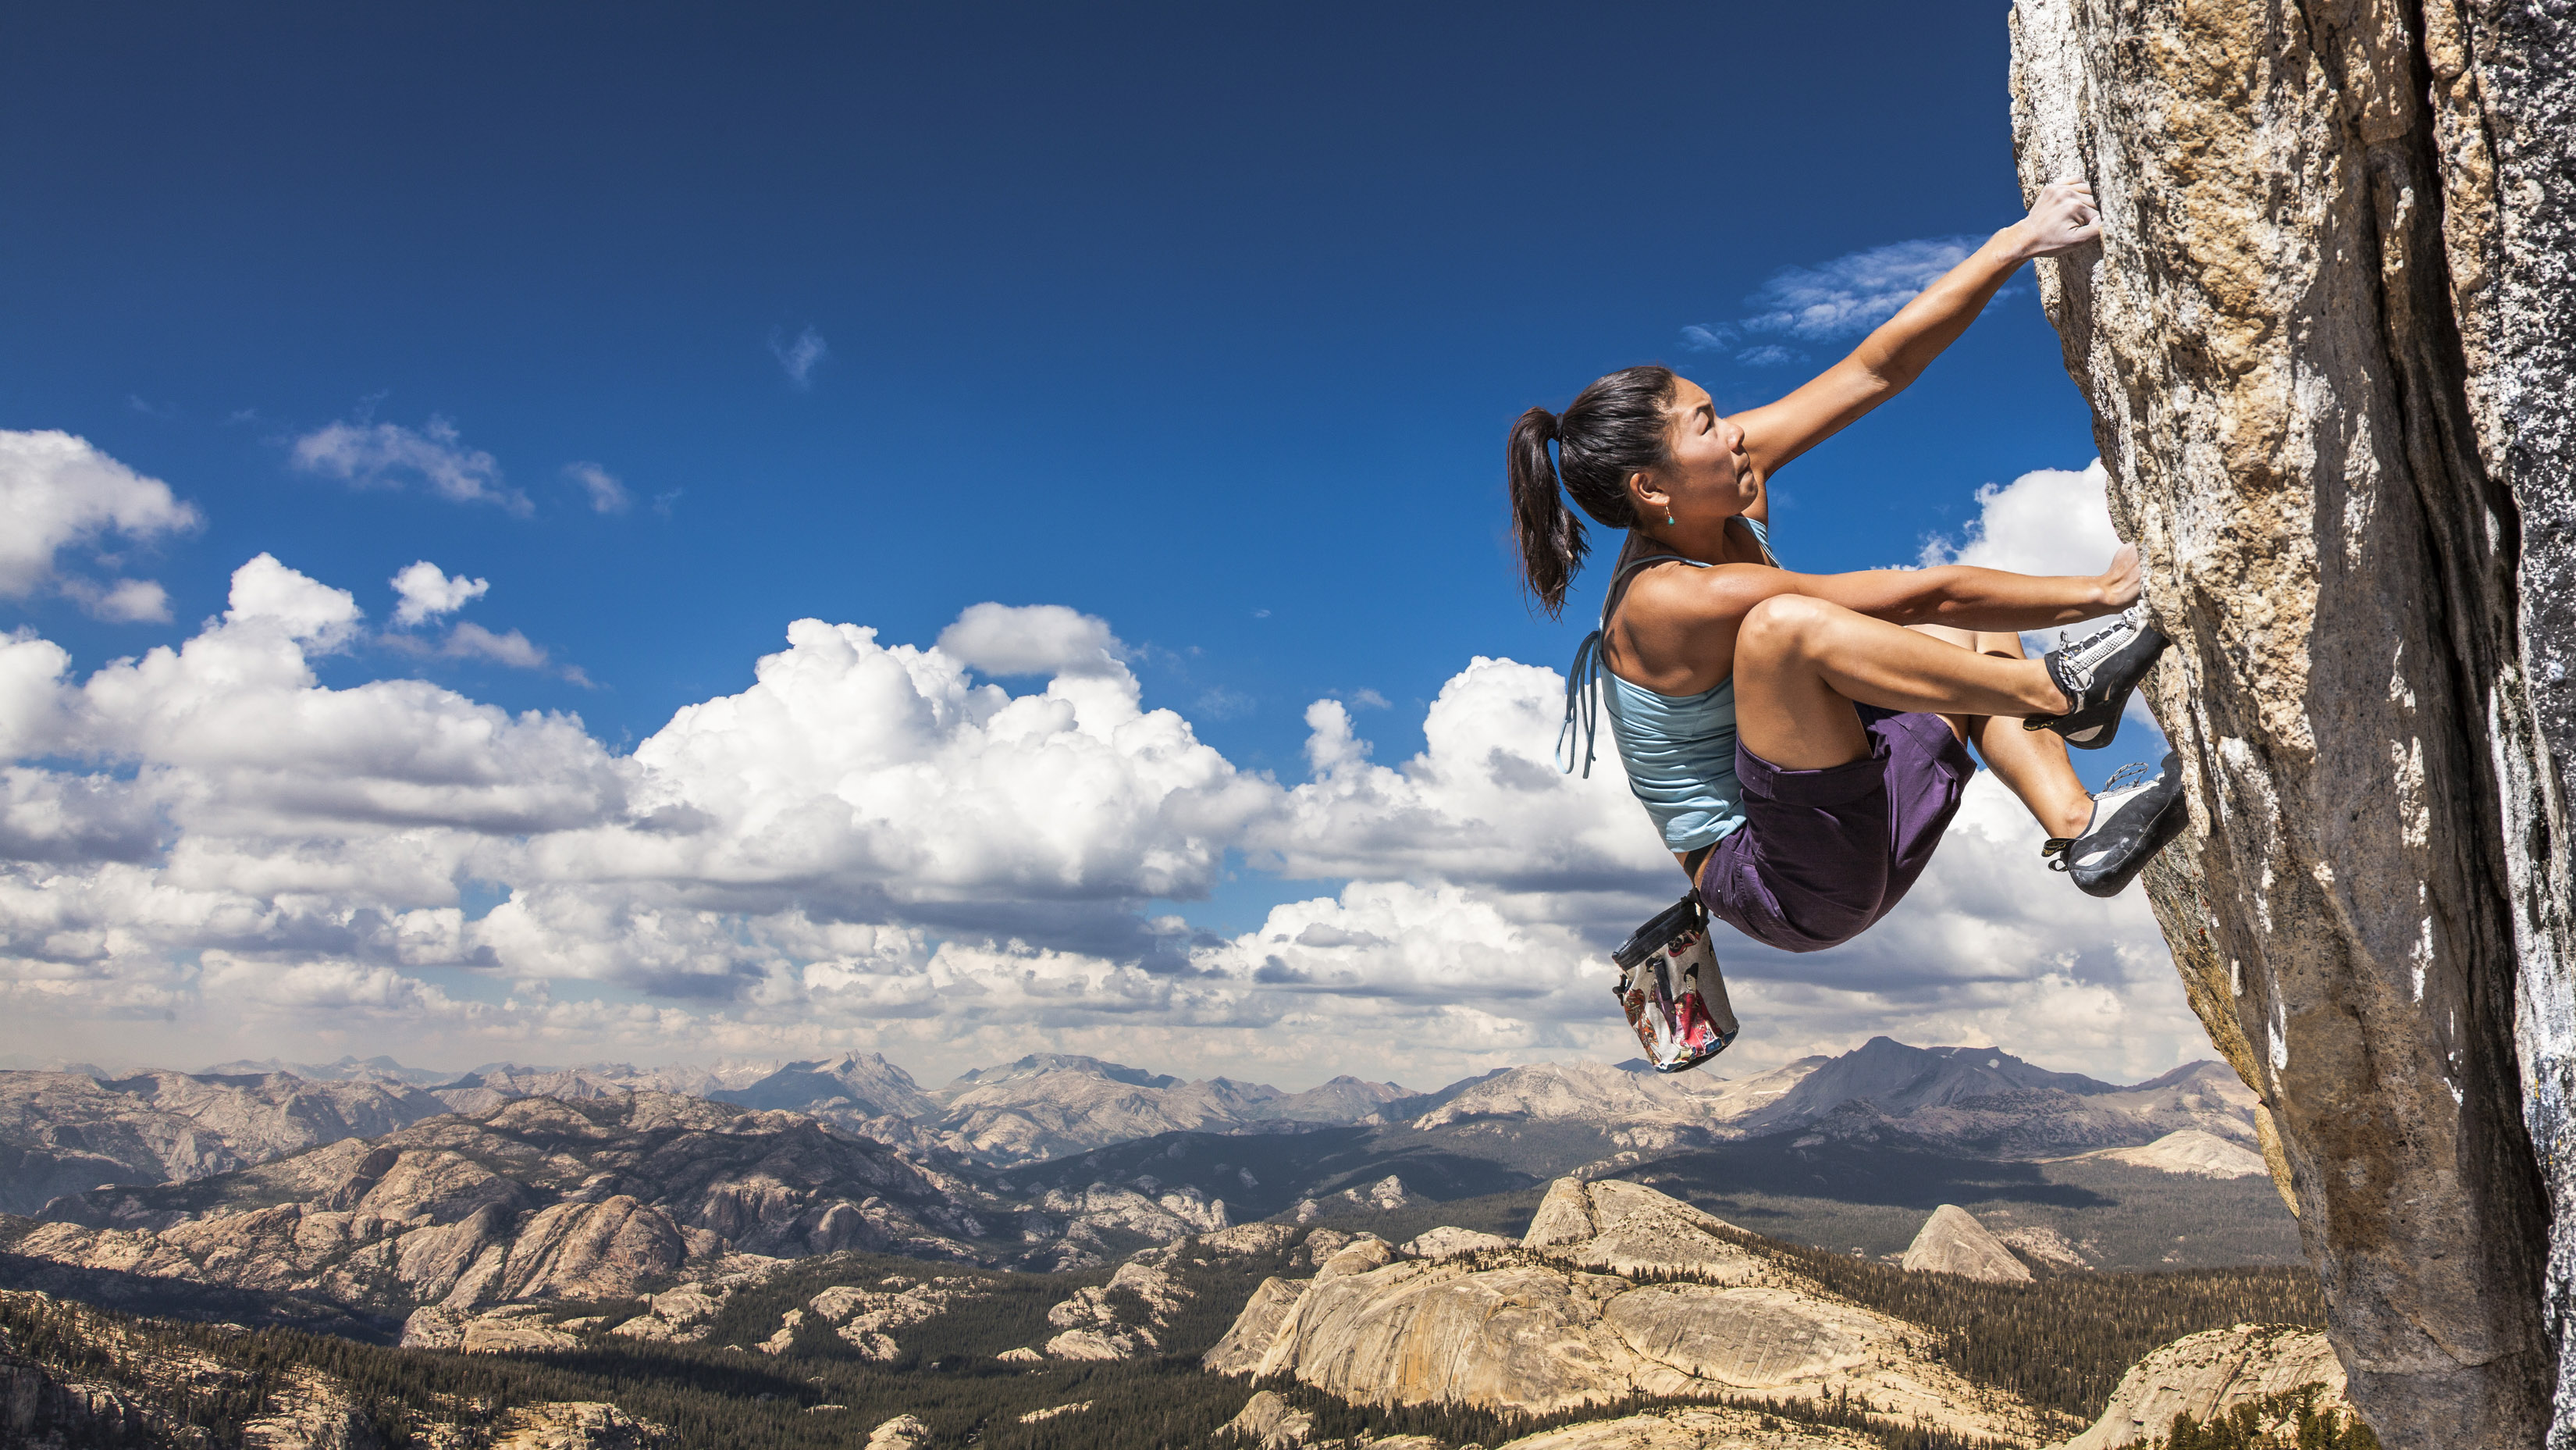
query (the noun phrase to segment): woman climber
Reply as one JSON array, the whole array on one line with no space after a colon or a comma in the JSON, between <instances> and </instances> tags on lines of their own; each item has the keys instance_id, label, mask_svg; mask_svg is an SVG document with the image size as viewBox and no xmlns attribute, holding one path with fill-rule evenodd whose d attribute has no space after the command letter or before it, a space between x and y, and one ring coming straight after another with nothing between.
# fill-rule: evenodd
<instances>
[{"instance_id":1,"label":"woman climber","mask_svg":"<svg viewBox=\"0 0 2576 1450\"><path fill-rule=\"evenodd\" d=\"M1604 527L1628 531L1595 632L1578 652L1569 683L1565 765L1590 767L1595 713L1604 704L1632 786L1710 913L1765 944L1796 953L1851 940L1895 907L1931 857L1975 768L1968 743L2046 829L2051 863L2095 896L2116 895L2187 819L2174 755L2154 778L2087 793L2066 750L2110 745L2126 702L2167 642L2147 620L2135 546L2123 545L2100 576L2041 577L1963 566L1815 575L1785 569L1769 548L1767 483L1776 471L1905 387L1963 330L2024 260L2066 252L2100 234L2089 186L2062 181L2047 187L2026 219L2006 228L1905 306L1843 360L1779 401L1727 418L1703 388L1659 366L1632 367L1592 382L1559 416L1533 407L1512 426L1507 449L1511 503L1527 586L1554 616L1589 546L1560 489ZM2109 615L2116 620L2033 661L2025 658L2018 633Z\"/></svg>"}]
</instances>

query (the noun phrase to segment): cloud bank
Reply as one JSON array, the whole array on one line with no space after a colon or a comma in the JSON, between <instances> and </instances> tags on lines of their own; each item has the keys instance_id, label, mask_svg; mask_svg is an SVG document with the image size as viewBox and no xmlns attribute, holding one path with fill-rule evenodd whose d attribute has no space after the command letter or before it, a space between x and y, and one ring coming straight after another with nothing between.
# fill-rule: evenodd
<instances>
[{"instance_id":1,"label":"cloud bank","mask_svg":"<svg viewBox=\"0 0 2576 1450\"><path fill-rule=\"evenodd\" d=\"M1492 657L1469 660L1428 705L1419 754L1383 764L1339 700L1310 705L1302 780L1240 769L1172 709L1150 707L1109 622L1057 605L974 604L925 647L853 623L795 620L744 691L692 703L622 754L566 712L511 713L417 678L324 684L315 662L368 638L354 595L263 553L234 572L226 610L185 639L78 675L61 645L26 632L0 640L0 996L18 1044L99 1057L176 1061L338 1044L433 1062L881 1050L933 1074L1045 1047L1301 1085L1342 1070L1427 1084L1513 1060L1634 1055L1608 1000L1605 949L1684 885L1614 767L1570 778L1551 762L1564 685L1556 670ZM1998 1040L2057 1064L2138 1077L2204 1051L2141 899L2093 902L2041 867L2039 830L1985 777L1908 905L1860 943L1805 958L1727 946L1750 1066L1842 1047L1880 1030L1919 1040ZM1315 885L1239 935L1193 927L1186 908L1246 869ZM437 621L487 588L422 560L395 577L397 623ZM2006 548L2027 492L2060 487L2035 475L1993 495L1971 548ZM480 631L468 647L510 663L525 637Z\"/></svg>"}]
</instances>

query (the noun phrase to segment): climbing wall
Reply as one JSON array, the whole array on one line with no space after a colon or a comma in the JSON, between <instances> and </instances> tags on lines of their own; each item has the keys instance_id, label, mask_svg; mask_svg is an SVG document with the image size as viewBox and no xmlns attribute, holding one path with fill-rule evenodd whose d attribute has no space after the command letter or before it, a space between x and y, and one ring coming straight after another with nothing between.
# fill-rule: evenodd
<instances>
[{"instance_id":1,"label":"climbing wall","mask_svg":"<svg viewBox=\"0 0 2576 1450\"><path fill-rule=\"evenodd\" d=\"M2556 1367L2568 1344L2576 1233L2567 789L2576 733L2576 507L2576 359L2576 136L2567 27L2533 5L2357 0L2017 0L2012 33L2015 143L2027 192L2058 176L2089 176L2103 205L2104 241L2040 268L2043 297L2093 411L2118 523L2148 557L2152 607L2178 645L2160 668L2152 704L2189 772L2194 827L2147 880L2196 1012L2263 1103L2266 1151L2328 1290L2331 1334L2359 1404L2389 1446L2576 1446Z\"/></svg>"}]
</instances>

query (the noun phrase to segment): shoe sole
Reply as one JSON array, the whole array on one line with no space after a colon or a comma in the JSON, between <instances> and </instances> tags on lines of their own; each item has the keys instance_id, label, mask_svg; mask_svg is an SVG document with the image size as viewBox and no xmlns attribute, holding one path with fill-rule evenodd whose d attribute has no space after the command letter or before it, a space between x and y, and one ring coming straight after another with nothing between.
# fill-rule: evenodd
<instances>
[{"instance_id":1,"label":"shoe sole","mask_svg":"<svg viewBox=\"0 0 2576 1450\"><path fill-rule=\"evenodd\" d=\"M2173 795L2159 812L2131 859L2117 873L2089 878L2082 868L2071 868L2069 873L2080 892L2099 898L2109 898L2118 896L2180 832L2189 819L2187 799L2178 779Z\"/></svg>"}]
</instances>

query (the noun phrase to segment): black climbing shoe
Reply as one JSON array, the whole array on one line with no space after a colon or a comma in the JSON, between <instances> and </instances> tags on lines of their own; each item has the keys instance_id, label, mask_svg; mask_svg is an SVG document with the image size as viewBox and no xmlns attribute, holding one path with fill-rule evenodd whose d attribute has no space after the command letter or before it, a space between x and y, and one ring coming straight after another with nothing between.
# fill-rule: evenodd
<instances>
[{"instance_id":1,"label":"black climbing shoe","mask_svg":"<svg viewBox=\"0 0 2576 1450\"><path fill-rule=\"evenodd\" d=\"M2129 696L2147 674L2169 641L2150 623L2142 600L2105 628L2071 643L2061 631L2059 648L2048 653L2042 660L2052 680L2073 704L2067 713L2025 717L2025 730L2055 729L2073 748L2096 749L2112 745Z\"/></svg>"},{"instance_id":2,"label":"black climbing shoe","mask_svg":"<svg viewBox=\"0 0 2576 1450\"><path fill-rule=\"evenodd\" d=\"M2156 777L2146 780L2144 764L2123 766L2096 797L2092 815L2084 833L2074 838L2050 838L2042 849L2052 869L2068 873L2080 890L2097 897L2116 897L2144 867L2189 821L2177 752L2168 752Z\"/></svg>"}]
</instances>

